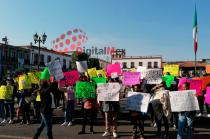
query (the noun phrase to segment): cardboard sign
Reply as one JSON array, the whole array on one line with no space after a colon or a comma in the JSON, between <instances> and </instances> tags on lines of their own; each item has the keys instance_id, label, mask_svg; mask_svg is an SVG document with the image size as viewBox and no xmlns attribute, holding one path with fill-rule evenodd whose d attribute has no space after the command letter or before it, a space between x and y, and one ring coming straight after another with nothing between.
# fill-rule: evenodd
<instances>
[{"instance_id":1,"label":"cardboard sign","mask_svg":"<svg viewBox=\"0 0 210 139\"><path fill-rule=\"evenodd\" d=\"M106 83L107 79L108 78L100 77L94 77L93 79L96 83L97 84L102 83Z\"/></svg>"},{"instance_id":2,"label":"cardboard sign","mask_svg":"<svg viewBox=\"0 0 210 139\"><path fill-rule=\"evenodd\" d=\"M147 68L146 73L145 79L147 80L147 84L160 84L162 81L162 77L161 79L162 75L162 70L160 69L148 69Z\"/></svg>"},{"instance_id":3,"label":"cardboard sign","mask_svg":"<svg viewBox=\"0 0 210 139\"><path fill-rule=\"evenodd\" d=\"M209 82L210 84L210 76L206 76L202 78L202 90L206 90L206 87Z\"/></svg>"},{"instance_id":4,"label":"cardboard sign","mask_svg":"<svg viewBox=\"0 0 210 139\"><path fill-rule=\"evenodd\" d=\"M176 112L189 111L199 110L199 107L197 97L195 95L196 91L194 90L184 90L182 91L175 91L169 92L171 107L172 112Z\"/></svg>"},{"instance_id":5,"label":"cardboard sign","mask_svg":"<svg viewBox=\"0 0 210 139\"><path fill-rule=\"evenodd\" d=\"M147 93L133 92L128 92L128 95L127 106L129 110L144 112L146 113L147 111L150 100L151 95Z\"/></svg>"},{"instance_id":6,"label":"cardboard sign","mask_svg":"<svg viewBox=\"0 0 210 139\"><path fill-rule=\"evenodd\" d=\"M122 74L121 68L119 63L114 63L116 64L108 64L107 67L107 76L109 77L112 75L110 74L116 72L118 76Z\"/></svg>"},{"instance_id":7,"label":"cardboard sign","mask_svg":"<svg viewBox=\"0 0 210 139\"><path fill-rule=\"evenodd\" d=\"M100 73L102 76L102 77L106 77L106 72L103 70L97 70L97 77Z\"/></svg>"},{"instance_id":8,"label":"cardboard sign","mask_svg":"<svg viewBox=\"0 0 210 139\"><path fill-rule=\"evenodd\" d=\"M168 71L170 74L171 75L173 75L177 77L178 75L179 77L179 65L171 64L173 65L164 65L164 74L165 76Z\"/></svg>"},{"instance_id":9,"label":"cardboard sign","mask_svg":"<svg viewBox=\"0 0 210 139\"><path fill-rule=\"evenodd\" d=\"M140 75L141 79L145 78L146 74L146 67L140 66L139 65L136 71L142 73Z\"/></svg>"},{"instance_id":10,"label":"cardboard sign","mask_svg":"<svg viewBox=\"0 0 210 139\"><path fill-rule=\"evenodd\" d=\"M65 78L59 81L61 87L65 86L66 85L75 85L77 81L78 81L80 76L78 71L76 70L72 71L65 72L63 73Z\"/></svg>"},{"instance_id":11,"label":"cardboard sign","mask_svg":"<svg viewBox=\"0 0 210 139\"><path fill-rule=\"evenodd\" d=\"M12 100L13 92L14 87L13 86L9 86L1 85L0 90L0 99L7 100Z\"/></svg>"},{"instance_id":12,"label":"cardboard sign","mask_svg":"<svg viewBox=\"0 0 210 139\"><path fill-rule=\"evenodd\" d=\"M64 78L63 71L62 73L62 68L59 60L56 60L48 63L47 64L50 74L54 76L55 78L55 80L59 80L63 78Z\"/></svg>"},{"instance_id":13,"label":"cardboard sign","mask_svg":"<svg viewBox=\"0 0 210 139\"><path fill-rule=\"evenodd\" d=\"M87 63L87 61L76 61L77 70L81 73L87 72L88 68Z\"/></svg>"},{"instance_id":14,"label":"cardboard sign","mask_svg":"<svg viewBox=\"0 0 210 139\"><path fill-rule=\"evenodd\" d=\"M26 89L30 89L31 87L31 81L28 75L24 74L20 76L18 80L19 90Z\"/></svg>"},{"instance_id":15,"label":"cardboard sign","mask_svg":"<svg viewBox=\"0 0 210 139\"><path fill-rule=\"evenodd\" d=\"M208 87L206 88L206 92L205 101L203 101L207 104L210 104L210 87Z\"/></svg>"},{"instance_id":16,"label":"cardboard sign","mask_svg":"<svg viewBox=\"0 0 210 139\"><path fill-rule=\"evenodd\" d=\"M97 100L100 101L119 101L119 92L121 88L120 84L118 83L108 83L104 84L98 84L97 89L97 95L98 93Z\"/></svg>"},{"instance_id":17,"label":"cardboard sign","mask_svg":"<svg viewBox=\"0 0 210 139\"><path fill-rule=\"evenodd\" d=\"M138 72L124 72L123 75L124 79L123 77L123 84L126 85L133 85L140 84L140 73Z\"/></svg>"},{"instance_id":18,"label":"cardboard sign","mask_svg":"<svg viewBox=\"0 0 210 139\"><path fill-rule=\"evenodd\" d=\"M174 81L174 76L172 75L164 75L166 76L162 76L162 80L166 82L166 85L169 89L171 86L172 81Z\"/></svg>"},{"instance_id":19,"label":"cardboard sign","mask_svg":"<svg viewBox=\"0 0 210 139\"><path fill-rule=\"evenodd\" d=\"M210 65L206 65L206 73L209 74L210 74Z\"/></svg>"},{"instance_id":20,"label":"cardboard sign","mask_svg":"<svg viewBox=\"0 0 210 139\"><path fill-rule=\"evenodd\" d=\"M77 82L76 85L76 98L83 98L87 99L92 98L90 99L95 98L96 98L95 85L95 83L91 82Z\"/></svg>"},{"instance_id":21,"label":"cardboard sign","mask_svg":"<svg viewBox=\"0 0 210 139\"><path fill-rule=\"evenodd\" d=\"M92 69L88 69L88 72L89 78L97 77L97 73L96 68L90 68Z\"/></svg>"}]
</instances>

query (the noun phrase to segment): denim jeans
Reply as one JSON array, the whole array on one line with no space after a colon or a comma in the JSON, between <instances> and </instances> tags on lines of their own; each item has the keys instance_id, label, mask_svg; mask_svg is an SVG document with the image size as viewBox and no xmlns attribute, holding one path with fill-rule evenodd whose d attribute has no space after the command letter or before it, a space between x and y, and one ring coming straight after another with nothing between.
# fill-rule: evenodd
<instances>
[{"instance_id":1,"label":"denim jeans","mask_svg":"<svg viewBox=\"0 0 210 139\"><path fill-rule=\"evenodd\" d=\"M33 139L38 139L41 133L45 126L46 126L47 133L48 139L53 139L52 132L52 115L50 114L48 115L41 113L41 116L42 118L40 127L37 129L36 134L35 134Z\"/></svg>"},{"instance_id":2,"label":"denim jeans","mask_svg":"<svg viewBox=\"0 0 210 139\"><path fill-rule=\"evenodd\" d=\"M186 134L187 138L185 139L191 139L191 128L193 123L193 119L196 113L197 112L191 111L193 112L181 112L179 113L178 126L178 130L177 139L182 139L183 131L184 126L185 128L186 122L187 124L187 132Z\"/></svg>"},{"instance_id":3,"label":"denim jeans","mask_svg":"<svg viewBox=\"0 0 210 139\"><path fill-rule=\"evenodd\" d=\"M14 106L14 102L10 101L12 102L9 101L5 101L7 100L3 101L3 109L2 114L3 114L2 118L6 120L7 119L8 111L9 113L10 120L13 120Z\"/></svg>"},{"instance_id":4,"label":"denim jeans","mask_svg":"<svg viewBox=\"0 0 210 139\"><path fill-rule=\"evenodd\" d=\"M66 104L65 115L65 122L69 122L72 121L72 117L74 110L74 100L68 100Z\"/></svg>"}]
</instances>

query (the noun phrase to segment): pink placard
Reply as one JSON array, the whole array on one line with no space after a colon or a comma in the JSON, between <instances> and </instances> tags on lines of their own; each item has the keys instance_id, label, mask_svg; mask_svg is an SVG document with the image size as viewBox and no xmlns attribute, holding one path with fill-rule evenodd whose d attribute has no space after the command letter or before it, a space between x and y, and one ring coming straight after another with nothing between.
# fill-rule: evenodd
<instances>
[{"instance_id":1,"label":"pink placard","mask_svg":"<svg viewBox=\"0 0 210 139\"><path fill-rule=\"evenodd\" d=\"M60 86L70 85L74 85L77 83L75 82L79 80L79 72L77 70L73 70L75 71L64 72L64 75L65 79L59 81Z\"/></svg>"},{"instance_id":2,"label":"pink placard","mask_svg":"<svg viewBox=\"0 0 210 139\"><path fill-rule=\"evenodd\" d=\"M140 84L140 72L124 72L123 75L123 84L126 85L133 85Z\"/></svg>"},{"instance_id":3,"label":"pink placard","mask_svg":"<svg viewBox=\"0 0 210 139\"><path fill-rule=\"evenodd\" d=\"M207 104L210 104L210 87L208 87L206 88L206 92L205 101L203 101Z\"/></svg>"},{"instance_id":4,"label":"pink placard","mask_svg":"<svg viewBox=\"0 0 210 139\"><path fill-rule=\"evenodd\" d=\"M202 94L202 80L193 80L185 78L180 78L179 81L178 88L179 92L180 90L184 90L182 88L182 86L185 82L189 82L190 84L190 89L192 90L196 90L196 92L197 96L201 96Z\"/></svg>"},{"instance_id":5,"label":"pink placard","mask_svg":"<svg viewBox=\"0 0 210 139\"><path fill-rule=\"evenodd\" d=\"M121 68L119 63L114 63L116 64L108 64L107 67L107 76L110 77L111 75L111 73L117 72L118 76L122 74Z\"/></svg>"},{"instance_id":6,"label":"pink placard","mask_svg":"<svg viewBox=\"0 0 210 139\"><path fill-rule=\"evenodd\" d=\"M202 96L202 80L190 80L190 89L192 90L196 90L197 97L198 96Z\"/></svg>"}]
</instances>

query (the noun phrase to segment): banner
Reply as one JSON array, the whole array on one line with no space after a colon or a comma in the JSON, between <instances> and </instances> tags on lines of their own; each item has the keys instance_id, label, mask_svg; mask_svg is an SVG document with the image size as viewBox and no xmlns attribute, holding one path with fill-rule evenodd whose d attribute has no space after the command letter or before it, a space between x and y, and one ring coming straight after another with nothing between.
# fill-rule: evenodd
<instances>
[{"instance_id":1,"label":"banner","mask_svg":"<svg viewBox=\"0 0 210 139\"><path fill-rule=\"evenodd\" d=\"M140 73L138 72L124 72L123 75L123 84L126 85L133 85L140 84Z\"/></svg>"},{"instance_id":2,"label":"banner","mask_svg":"<svg viewBox=\"0 0 210 139\"><path fill-rule=\"evenodd\" d=\"M97 95L98 93L97 100L100 101L119 101L119 92L121 88L120 84L118 83L108 83L104 84L98 84L97 89Z\"/></svg>"},{"instance_id":3,"label":"banner","mask_svg":"<svg viewBox=\"0 0 210 139\"><path fill-rule=\"evenodd\" d=\"M207 104L210 104L210 87L207 87L206 90L205 101L203 101Z\"/></svg>"},{"instance_id":4,"label":"banner","mask_svg":"<svg viewBox=\"0 0 210 139\"><path fill-rule=\"evenodd\" d=\"M97 84L102 83L106 83L107 79L108 78L100 77L94 77L93 79L96 83Z\"/></svg>"},{"instance_id":5,"label":"banner","mask_svg":"<svg viewBox=\"0 0 210 139\"><path fill-rule=\"evenodd\" d=\"M47 63L48 69L49 69L49 73L55 77L55 80L59 80L63 78L64 78L63 71L62 73L62 68L59 60L57 60Z\"/></svg>"},{"instance_id":6,"label":"banner","mask_svg":"<svg viewBox=\"0 0 210 139\"><path fill-rule=\"evenodd\" d=\"M108 64L107 67L107 76L110 77L111 75L111 73L117 72L118 76L122 74L121 68L119 63L114 63L116 64Z\"/></svg>"},{"instance_id":7,"label":"banner","mask_svg":"<svg viewBox=\"0 0 210 139\"><path fill-rule=\"evenodd\" d=\"M160 69L148 69L147 68L146 73L145 79L147 80L147 84L160 84L162 81L162 77L161 79L162 75L162 70Z\"/></svg>"},{"instance_id":8,"label":"banner","mask_svg":"<svg viewBox=\"0 0 210 139\"><path fill-rule=\"evenodd\" d=\"M30 79L32 84L39 84L39 78L41 74L41 72L29 72L28 75Z\"/></svg>"},{"instance_id":9,"label":"banner","mask_svg":"<svg viewBox=\"0 0 210 139\"><path fill-rule=\"evenodd\" d=\"M129 110L144 112L146 113L147 111L150 100L151 95L147 93L133 92L128 92L127 106Z\"/></svg>"},{"instance_id":10,"label":"banner","mask_svg":"<svg viewBox=\"0 0 210 139\"><path fill-rule=\"evenodd\" d=\"M177 77L179 76L179 65L171 64L173 65L164 65L164 74L165 76L167 72L169 72L171 76L172 75L173 75Z\"/></svg>"},{"instance_id":11,"label":"banner","mask_svg":"<svg viewBox=\"0 0 210 139\"><path fill-rule=\"evenodd\" d=\"M145 78L146 74L146 67L140 66L138 66L136 71L142 73L140 75L141 79Z\"/></svg>"},{"instance_id":12,"label":"banner","mask_svg":"<svg viewBox=\"0 0 210 139\"><path fill-rule=\"evenodd\" d=\"M26 89L30 89L31 87L31 81L28 75L24 74L20 76L19 76L18 80L19 90Z\"/></svg>"},{"instance_id":13,"label":"banner","mask_svg":"<svg viewBox=\"0 0 210 139\"><path fill-rule=\"evenodd\" d=\"M210 65L206 65L206 73L209 74L210 74Z\"/></svg>"},{"instance_id":14,"label":"banner","mask_svg":"<svg viewBox=\"0 0 210 139\"><path fill-rule=\"evenodd\" d=\"M66 85L75 85L77 81L78 81L80 76L78 71L76 70L72 71L70 71L62 73L64 74L64 79L60 80L59 82L61 87L65 86Z\"/></svg>"},{"instance_id":15,"label":"banner","mask_svg":"<svg viewBox=\"0 0 210 139\"><path fill-rule=\"evenodd\" d=\"M91 82L76 82L76 98L82 98L89 99L96 98L95 85L95 83Z\"/></svg>"},{"instance_id":16,"label":"banner","mask_svg":"<svg viewBox=\"0 0 210 139\"><path fill-rule=\"evenodd\" d=\"M87 72L88 68L87 63L87 61L76 61L77 70L81 73Z\"/></svg>"},{"instance_id":17,"label":"banner","mask_svg":"<svg viewBox=\"0 0 210 139\"><path fill-rule=\"evenodd\" d=\"M97 73L96 68L90 68L92 69L88 69L88 72L89 78L97 77Z\"/></svg>"},{"instance_id":18,"label":"banner","mask_svg":"<svg viewBox=\"0 0 210 139\"><path fill-rule=\"evenodd\" d=\"M166 76L162 76L162 80L166 82L167 89L168 88L172 87L171 86L172 81L174 81L174 76L172 75L164 75Z\"/></svg>"},{"instance_id":19,"label":"banner","mask_svg":"<svg viewBox=\"0 0 210 139\"><path fill-rule=\"evenodd\" d=\"M176 112L189 111L199 110L199 107L197 97L195 95L196 91L194 90L184 90L182 91L175 91L169 92L171 107L172 112Z\"/></svg>"},{"instance_id":20,"label":"banner","mask_svg":"<svg viewBox=\"0 0 210 139\"><path fill-rule=\"evenodd\" d=\"M103 76L101 77L106 77L106 72L103 70L97 70L97 75L101 74Z\"/></svg>"}]
</instances>

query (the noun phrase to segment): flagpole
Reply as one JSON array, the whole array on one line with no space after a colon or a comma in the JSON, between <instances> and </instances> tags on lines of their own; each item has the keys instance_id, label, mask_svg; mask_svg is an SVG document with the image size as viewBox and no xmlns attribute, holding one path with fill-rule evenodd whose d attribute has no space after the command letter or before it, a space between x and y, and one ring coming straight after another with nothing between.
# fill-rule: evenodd
<instances>
[{"instance_id":1,"label":"flagpole","mask_svg":"<svg viewBox=\"0 0 210 139\"><path fill-rule=\"evenodd\" d=\"M197 75L197 68L196 70L197 64L197 54L195 52L195 62L194 60L195 64L195 68L194 73L196 77Z\"/></svg>"}]
</instances>

